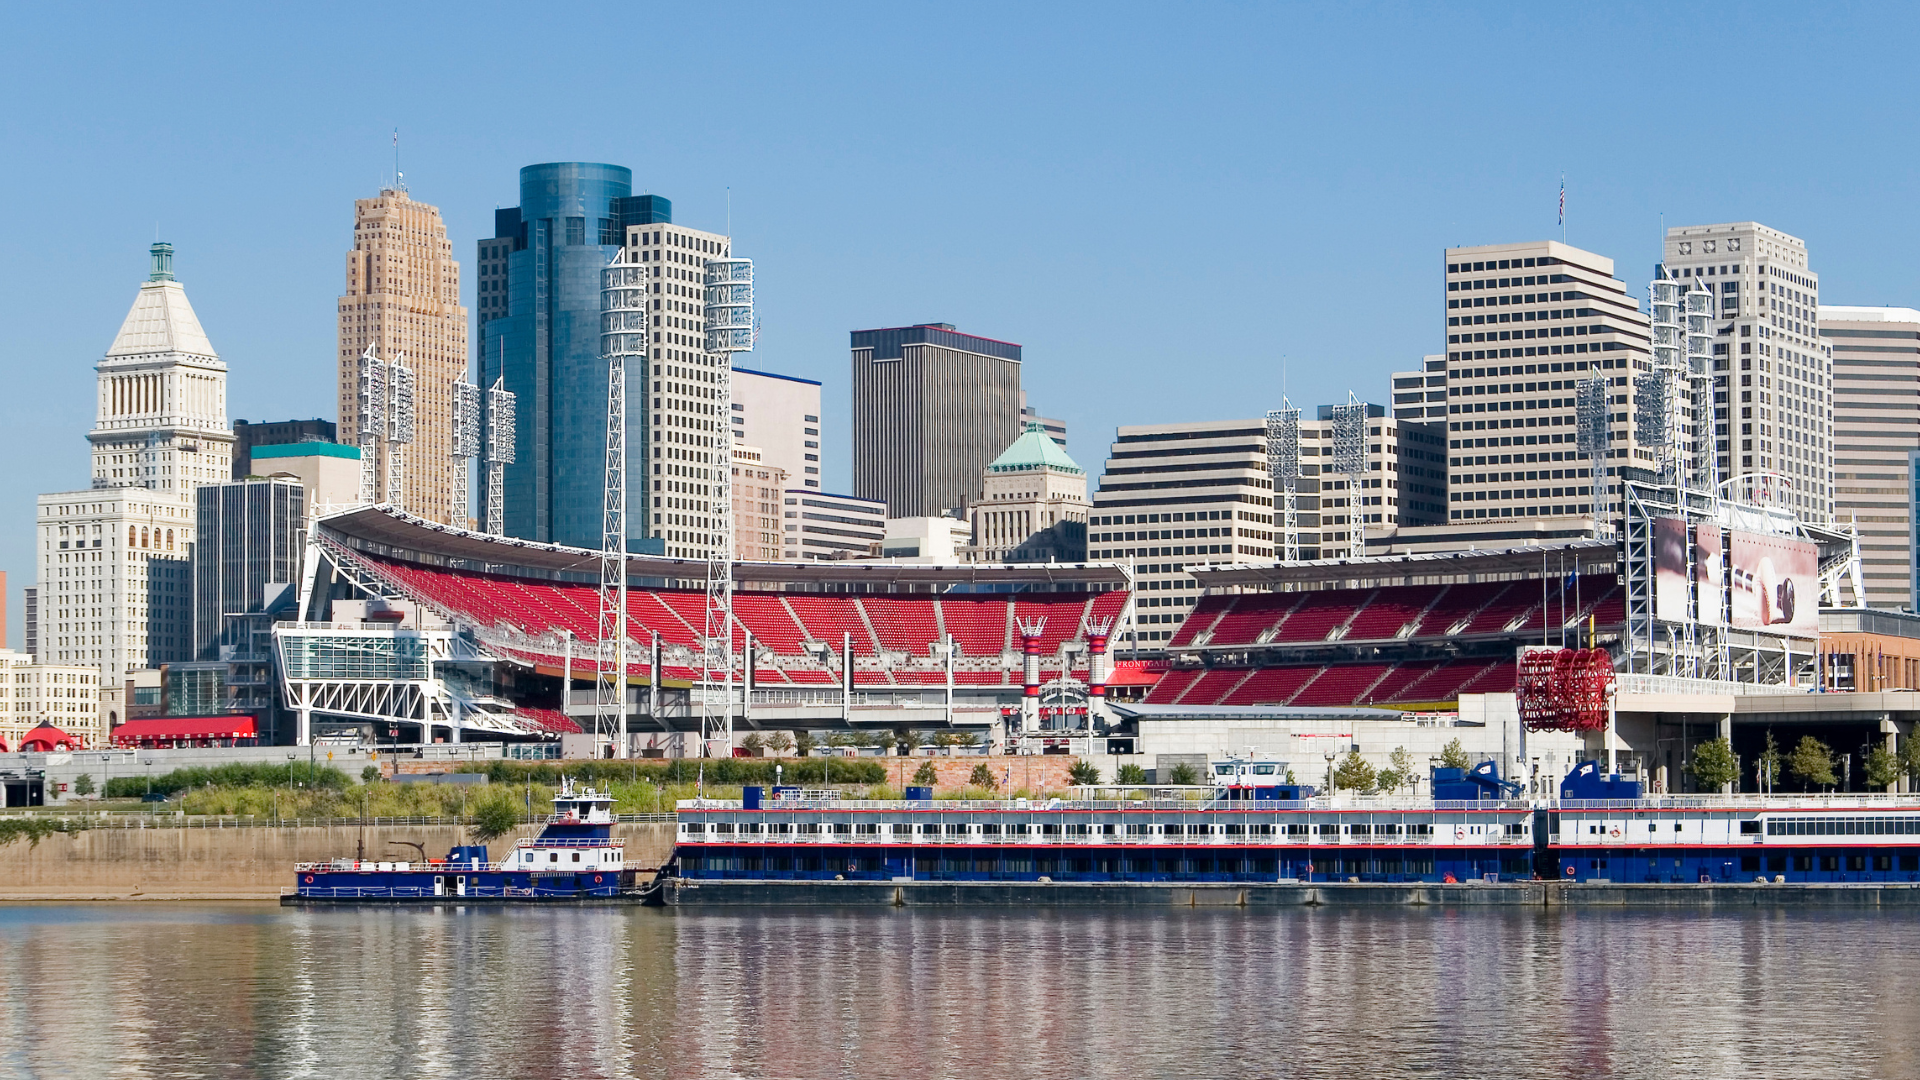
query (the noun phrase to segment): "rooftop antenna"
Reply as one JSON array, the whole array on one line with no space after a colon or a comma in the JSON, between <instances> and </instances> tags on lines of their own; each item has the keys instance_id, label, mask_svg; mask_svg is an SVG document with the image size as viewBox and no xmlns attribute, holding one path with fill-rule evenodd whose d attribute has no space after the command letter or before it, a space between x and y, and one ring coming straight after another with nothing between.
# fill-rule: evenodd
<instances>
[{"instance_id":1,"label":"rooftop antenna","mask_svg":"<svg viewBox=\"0 0 1920 1080\"><path fill-rule=\"evenodd\" d=\"M397 126L393 132L393 143L395 166L395 176L394 187L400 191L405 191L404 175L400 170L400 143Z\"/></svg>"}]
</instances>

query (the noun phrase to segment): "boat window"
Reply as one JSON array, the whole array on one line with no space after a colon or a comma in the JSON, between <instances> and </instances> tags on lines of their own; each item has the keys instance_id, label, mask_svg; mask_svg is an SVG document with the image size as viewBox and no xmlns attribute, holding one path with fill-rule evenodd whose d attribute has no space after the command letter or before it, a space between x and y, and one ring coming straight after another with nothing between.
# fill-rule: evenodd
<instances>
[{"instance_id":1,"label":"boat window","mask_svg":"<svg viewBox=\"0 0 1920 1080\"><path fill-rule=\"evenodd\" d=\"M549 852L549 862L558 862L558 852Z\"/></svg>"},{"instance_id":2,"label":"boat window","mask_svg":"<svg viewBox=\"0 0 1920 1080\"><path fill-rule=\"evenodd\" d=\"M1275 775L1277 771L1277 766L1270 764L1258 764L1253 767L1253 773L1256 775Z\"/></svg>"},{"instance_id":3,"label":"boat window","mask_svg":"<svg viewBox=\"0 0 1920 1080\"><path fill-rule=\"evenodd\" d=\"M1744 820L1740 822L1740 833L1743 835L1758 835L1761 831L1761 822L1757 820Z\"/></svg>"},{"instance_id":4,"label":"boat window","mask_svg":"<svg viewBox=\"0 0 1920 1080\"><path fill-rule=\"evenodd\" d=\"M580 853L576 851L572 853L572 862L579 862L581 857Z\"/></svg>"},{"instance_id":5,"label":"boat window","mask_svg":"<svg viewBox=\"0 0 1920 1080\"><path fill-rule=\"evenodd\" d=\"M967 830L966 825L962 823L946 823L945 830L947 834L957 836L965 834Z\"/></svg>"},{"instance_id":6,"label":"boat window","mask_svg":"<svg viewBox=\"0 0 1920 1080\"><path fill-rule=\"evenodd\" d=\"M1235 765L1229 764L1222 764L1215 766L1215 774L1221 776L1230 776L1234 774Z\"/></svg>"},{"instance_id":7,"label":"boat window","mask_svg":"<svg viewBox=\"0 0 1920 1080\"><path fill-rule=\"evenodd\" d=\"M996 823L990 823L982 826L981 830L984 835L991 835L996 836L1001 834L1001 825Z\"/></svg>"}]
</instances>

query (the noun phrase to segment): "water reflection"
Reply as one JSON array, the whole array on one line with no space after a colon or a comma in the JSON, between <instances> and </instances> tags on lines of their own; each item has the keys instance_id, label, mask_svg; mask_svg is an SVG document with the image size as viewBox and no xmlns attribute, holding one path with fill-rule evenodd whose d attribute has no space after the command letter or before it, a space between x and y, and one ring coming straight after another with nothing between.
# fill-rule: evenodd
<instances>
[{"instance_id":1,"label":"water reflection","mask_svg":"<svg viewBox=\"0 0 1920 1080\"><path fill-rule=\"evenodd\" d=\"M1567 1076L1891 1076L1920 1074L1906 958L1920 945L1920 925L1905 916L1794 912L1694 913L1490 911L751 911L710 913L615 909L406 909L303 913L260 905L0 906L0 1076L158 1077L190 1075L285 1077L1044 1077L1560 1075Z\"/></svg>"}]
</instances>

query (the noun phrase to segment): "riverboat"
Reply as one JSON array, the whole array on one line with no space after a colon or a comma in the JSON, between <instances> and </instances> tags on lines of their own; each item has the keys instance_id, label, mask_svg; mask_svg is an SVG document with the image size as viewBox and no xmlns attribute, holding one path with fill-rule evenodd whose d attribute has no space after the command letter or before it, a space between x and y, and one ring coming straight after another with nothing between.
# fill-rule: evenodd
<instances>
[{"instance_id":1,"label":"riverboat","mask_svg":"<svg viewBox=\"0 0 1920 1080\"><path fill-rule=\"evenodd\" d=\"M1596 762L1585 762L1563 780L1557 799L1526 800L1487 763L1473 770L1434 770L1432 795L1422 798L1317 793L1310 787L1278 783L1287 773L1232 768L1203 788L1082 788L1071 799L933 800L925 788L903 801L850 800L825 790L765 798L752 787L740 801L701 799L680 802L672 873L686 880L1103 883L1113 882L1488 883L1547 879L1587 883L1920 883L1920 798L1874 794L1815 796L1643 796L1636 782L1602 774Z\"/></svg>"},{"instance_id":2,"label":"riverboat","mask_svg":"<svg viewBox=\"0 0 1920 1080\"><path fill-rule=\"evenodd\" d=\"M553 799L553 811L538 836L517 841L504 860L493 862L485 845L464 845L452 847L446 856L413 863L348 859L296 864L295 900L384 902L441 898L559 901L617 897L633 888L634 872L625 866L623 841L611 837L613 796L565 781Z\"/></svg>"}]
</instances>

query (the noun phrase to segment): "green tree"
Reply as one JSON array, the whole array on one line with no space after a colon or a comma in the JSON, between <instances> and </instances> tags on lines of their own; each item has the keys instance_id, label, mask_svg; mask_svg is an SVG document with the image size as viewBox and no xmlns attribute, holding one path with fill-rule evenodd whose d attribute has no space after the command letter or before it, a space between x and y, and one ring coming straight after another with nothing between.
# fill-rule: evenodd
<instances>
[{"instance_id":1,"label":"green tree","mask_svg":"<svg viewBox=\"0 0 1920 1080\"><path fill-rule=\"evenodd\" d=\"M1781 775L1782 763L1782 756L1771 727L1766 732L1764 747L1757 761L1756 781L1767 791L1771 791Z\"/></svg>"},{"instance_id":2,"label":"green tree","mask_svg":"<svg viewBox=\"0 0 1920 1080\"><path fill-rule=\"evenodd\" d=\"M1896 754L1883 745L1874 747L1865 754L1863 765L1865 778L1869 787L1885 789L1896 783L1902 774L1902 767Z\"/></svg>"},{"instance_id":3,"label":"green tree","mask_svg":"<svg viewBox=\"0 0 1920 1080\"><path fill-rule=\"evenodd\" d=\"M1137 764L1125 764L1118 767L1116 774L1116 783L1130 785L1144 785L1147 781L1146 770Z\"/></svg>"},{"instance_id":4,"label":"green tree","mask_svg":"<svg viewBox=\"0 0 1920 1080\"><path fill-rule=\"evenodd\" d=\"M1090 762L1082 760L1075 762L1069 771L1069 780L1075 785L1098 785L1101 781L1101 775L1099 769Z\"/></svg>"},{"instance_id":5,"label":"green tree","mask_svg":"<svg viewBox=\"0 0 1920 1080\"><path fill-rule=\"evenodd\" d=\"M1375 769L1362 758L1358 751L1351 751L1340 762L1336 768L1334 775L1335 786L1340 789L1365 793L1373 793L1377 788L1377 774Z\"/></svg>"},{"instance_id":6,"label":"green tree","mask_svg":"<svg viewBox=\"0 0 1920 1080\"><path fill-rule=\"evenodd\" d=\"M1192 786L1200 783L1200 777L1197 770L1190 763L1180 763L1175 765L1168 771L1168 775L1163 782L1172 785Z\"/></svg>"},{"instance_id":7,"label":"green tree","mask_svg":"<svg viewBox=\"0 0 1920 1080\"><path fill-rule=\"evenodd\" d=\"M96 789L90 774L83 773L76 777L73 783L73 793L79 796L85 797L93 794Z\"/></svg>"},{"instance_id":8,"label":"green tree","mask_svg":"<svg viewBox=\"0 0 1920 1080\"><path fill-rule=\"evenodd\" d=\"M954 747L967 744L969 740L958 733L951 731L941 731L933 734L929 744L935 747L946 749L950 749Z\"/></svg>"},{"instance_id":9,"label":"green tree","mask_svg":"<svg viewBox=\"0 0 1920 1080\"><path fill-rule=\"evenodd\" d=\"M1904 775L1908 778L1910 787L1914 786L1916 782L1920 782L1920 738L1909 736L1900 740L1899 748L1896 755Z\"/></svg>"},{"instance_id":10,"label":"green tree","mask_svg":"<svg viewBox=\"0 0 1920 1080\"><path fill-rule=\"evenodd\" d=\"M1449 768L1469 769L1473 764L1465 750L1460 739L1456 737L1447 743L1442 749L1440 757L1440 766Z\"/></svg>"},{"instance_id":11,"label":"green tree","mask_svg":"<svg viewBox=\"0 0 1920 1080\"><path fill-rule=\"evenodd\" d=\"M383 778L381 770L378 765L368 764L361 772L360 776L362 784L370 784L378 782Z\"/></svg>"},{"instance_id":12,"label":"green tree","mask_svg":"<svg viewBox=\"0 0 1920 1080\"><path fill-rule=\"evenodd\" d=\"M922 786L931 786L937 783L937 774L933 761L927 760L920 765L913 775L914 784Z\"/></svg>"},{"instance_id":13,"label":"green tree","mask_svg":"<svg viewBox=\"0 0 1920 1080\"><path fill-rule=\"evenodd\" d=\"M975 765L969 776L969 785L976 788L981 788L989 791L996 790L998 786L989 765L985 763Z\"/></svg>"},{"instance_id":14,"label":"green tree","mask_svg":"<svg viewBox=\"0 0 1920 1080\"><path fill-rule=\"evenodd\" d=\"M766 738L765 746L778 757L784 757L795 745L793 738L783 731L776 731Z\"/></svg>"},{"instance_id":15,"label":"green tree","mask_svg":"<svg viewBox=\"0 0 1920 1080\"><path fill-rule=\"evenodd\" d=\"M1808 735L1802 737L1799 743L1789 754L1786 761L1787 775L1805 787L1831 787L1837 784L1831 751L1827 745L1812 736Z\"/></svg>"},{"instance_id":16,"label":"green tree","mask_svg":"<svg viewBox=\"0 0 1920 1080\"><path fill-rule=\"evenodd\" d=\"M476 808L472 816L471 834L474 839L486 843L513 831L520 823L520 812L511 802L504 799L496 799L483 803Z\"/></svg>"},{"instance_id":17,"label":"green tree","mask_svg":"<svg viewBox=\"0 0 1920 1080\"><path fill-rule=\"evenodd\" d=\"M1733 756L1733 745L1724 739L1710 739L1693 748L1693 761L1687 765L1687 771L1693 774L1693 782L1700 785L1701 791L1717 791L1740 778L1740 761Z\"/></svg>"},{"instance_id":18,"label":"green tree","mask_svg":"<svg viewBox=\"0 0 1920 1080\"><path fill-rule=\"evenodd\" d=\"M794 742L797 755L803 757L808 756L816 744L816 741L810 732L802 730L795 733Z\"/></svg>"},{"instance_id":19,"label":"green tree","mask_svg":"<svg viewBox=\"0 0 1920 1080\"><path fill-rule=\"evenodd\" d=\"M1390 764L1388 768L1380 771L1376 778L1376 784L1382 792L1392 793L1411 785L1415 778L1415 764L1411 753L1403 747L1396 747L1389 756Z\"/></svg>"},{"instance_id":20,"label":"green tree","mask_svg":"<svg viewBox=\"0 0 1920 1080\"><path fill-rule=\"evenodd\" d=\"M865 734L858 734L848 731L834 731L827 736L826 743L829 747L843 748L861 745Z\"/></svg>"},{"instance_id":21,"label":"green tree","mask_svg":"<svg viewBox=\"0 0 1920 1080\"><path fill-rule=\"evenodd\" d=\"M746 750L755 757L762 756L766 748L766 739L756 731L747 735L741 742L741 748Z\"/></svg>"}]
</instances>

